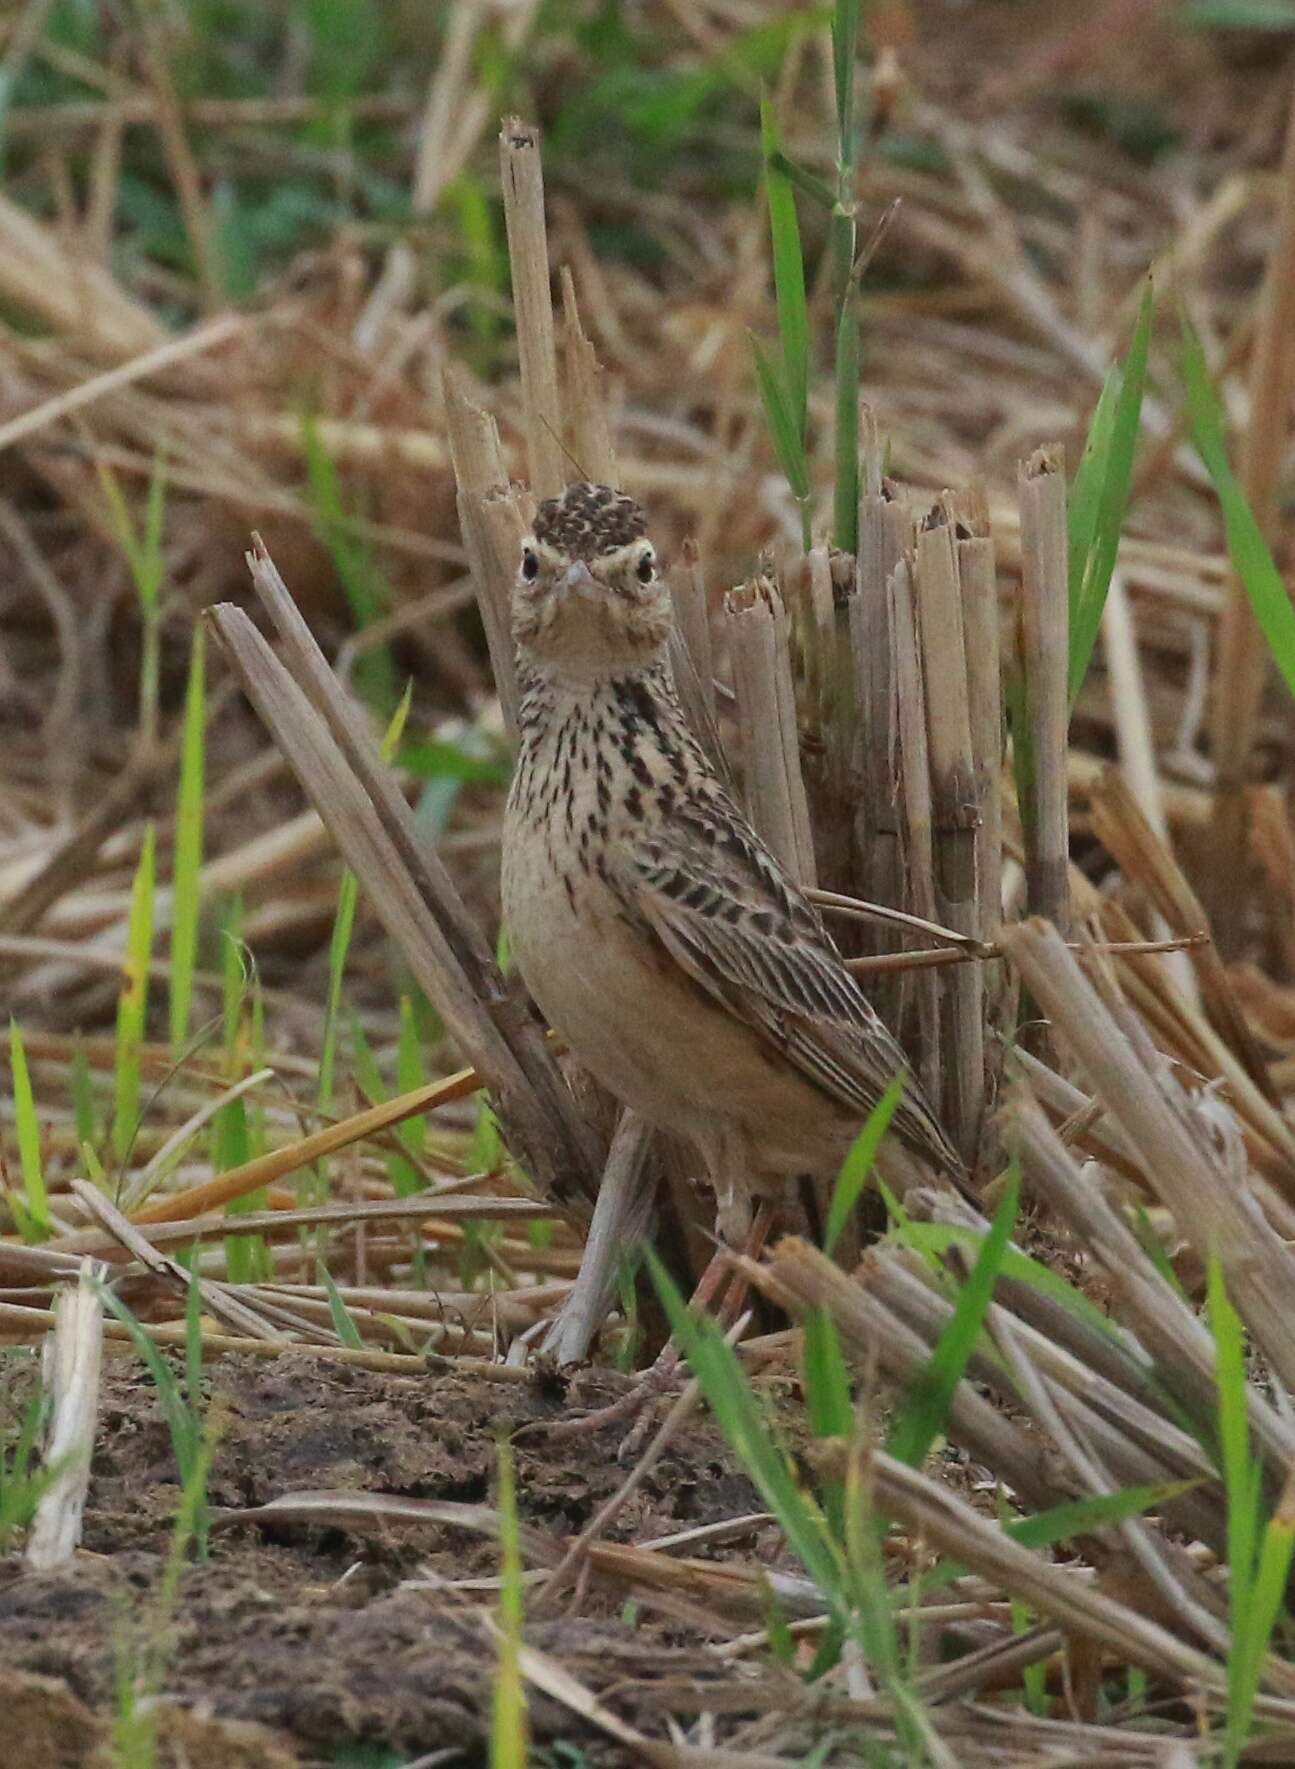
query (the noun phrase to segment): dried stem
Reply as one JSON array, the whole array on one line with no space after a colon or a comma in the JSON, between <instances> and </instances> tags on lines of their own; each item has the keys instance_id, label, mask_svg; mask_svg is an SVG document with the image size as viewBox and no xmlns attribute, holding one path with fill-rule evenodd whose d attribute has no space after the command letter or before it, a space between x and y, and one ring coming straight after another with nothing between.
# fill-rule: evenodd
<instances>
[{"instance_id":1,"label":"dried stem","mask_svg":"<svg viewBox=\"0 0 1295 1769\"><path fill-rule=\"evenodd\" d=\"M977 773L972 746L967 665L963 633L962 602L952 528L944 511L936 511L923 527L916 543L915 576L924 682L933 688L925 697L934 828L934 862L941 917L963 934L978 935L983 919L977 902L976 832L980 822ZM973 1163L984 1108L985 1080L983 971L974 965L955 972L945 996L943 1049L948 1053L942 1095L945 1119L964 1158Z\"/></svg>"},{"instance_id":2,"label":"dried stem","mask_svg":"<svg viewBox=\"0 0 1295 1769\"><path fill-rule=\"evenodd\" d=\"M729 591L723 609L728 627L745 770L746 804L753 823L778 858L799 882L812 886L817 880L807 799L800 763L798 729L788 641L788 620L780 592L771 578L761 576Z\"/></svg>"},{"instance_id":3,"label":"dried stem","mask_svg":"<svg viewBox=\"0 0 1295 1769\"><path fill-rule=\"evenodd\" d=\"M559 495L569 478L561 451L562 419L546 232L539 128L514 117L506 120L499 139L501 177L514 300L531 490L536 499Z\"/></svg>"}]
</instances>

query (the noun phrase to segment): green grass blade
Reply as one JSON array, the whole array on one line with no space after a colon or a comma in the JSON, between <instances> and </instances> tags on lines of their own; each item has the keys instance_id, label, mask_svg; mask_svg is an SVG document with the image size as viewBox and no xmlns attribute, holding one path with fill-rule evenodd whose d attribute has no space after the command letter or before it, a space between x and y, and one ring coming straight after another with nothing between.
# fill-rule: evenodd
<instances>
[{"instance_id":1,"label":"green grass blade","mask_svg":"<svg viewBox=\"0 0 1295 1769\"><path fill-rule=\"evenodd\" d=\"M775 1514L788 1541L829 1606L844 1614L844 1568L820 1510L797 1483L785 1455L776 1444L760 1414L741 1365L712 1319L692 1315L658 1257L648 1248L646 1255L648 1266L674 1333L722 1430L743 1463L768 1509Z\"/></svg>"},{"instance_id":2,"label":"green grass blade","mask_svg":"<svg viewBox=\"0 0 1295 1769\"><path fill-rule=\"evenodd\" d=\"M16 1020L10 1019L10 1049L14 1110L24 1194L24 1220L21 1225L25 1238L44 1241L51 1233L47 1192L42 1163L40 1130L21 1031Z\"/></svg>"},{"instance_id":3,"label":"green grass blade","mask_svg":"<svg viewBox=\"0 0 1295 1769\"><path fill-rule=\"evenodd\" d=\"M498 1623L498 1652L493 1691L490 1751L491 1769L525 1769L528 1761L528 1733L525 1691L520 1659L523 1640L524 1608L520 1537L512 1449L506 1438L501 1435L498 1450L498 1508L500 1523L501 1572Z\"/></svg>"},{"instance_id":4,"label":"green grass blade","mask_svg":"<svg viewBox=\"0 0 1295 1769\"><path fill-rule=\"evenodd\" d=\"M810 1426L815 1436L849 1438L854 1426L849 1378L835 1323L829 1311L817 1307L806 1315L803 1325L802 1380ZM823 1503L833 1535L838 1542L844 1538L843 1484L839 1479L822 1483Z\"/></svg>"},{"instance_id":5,"label":"green grass blade","mask_svg":"<svg viewBox=\"0 0 1295 1769\"><path fill-rule=\"evenodd\" d=\"M1185 312L1181 317L1183 337L1182 366L1195 443L1212 479L1222 509L1229 555L1288 690L1295 696L1295 610L1258 523L1228 463L1221 408L1210 381L1203 348Z\"/></svg>"},{"instance_id":6,"label":"green grass blade","mask_svg":"<svg viewBox=\"0 0 1295 1769\"><path fill-rule=\"evenodd\" d=\"M1108 371L1093 413L1081 457L1067 496L1068 581L1072 627L1075 607L1095 537L1102 492L1108 466L1115 413L1122 377L1121 366L1116 362Z\"/></svg>"},{"instance_id":7,"label":"green grass blade","mask_svg":"<svg viewBox=\"0 0 1295 1769\"><path fill-rule=\"evenodd\" d=\"M852 167L855 156L854 127L854 91L860 8L858 0L837 0L832 27L832 44L840 162L845 167Z\"/></svg>"},{"instance_id":8,"label":"green grass blade","mask_svg":"<svg viewBox=\"0 0 1295 1769\"><path fill-rule=\"evenodd\" d=\"M1207 1277L1207 1313L1215 1347L1218 1406L1219 1457L1227 1496L1227 1541L1233 1618L1247 1616L1256 1558L1260 1469L1251 1452L1247 1401L1248 1393L1243 1329L1240 1318L1228 1297L1221 1265L1215 1253L1211 1253Z\"/></svg>"},{"instance_id":9,"label":"green grass blade","mask_svg":"<svg viewBox=\"0 0 1295 1769\"><path fill-rule=\"evenodd\" d=\"M830 214L836 202L835 192L827 182L794 161L780 149L767 156L767 163L787 178L790 184Z\"/></svg>"},{"instance_id":10,"label":"green grass blade","mask_svg":"<svg viewBox=\"0 0 1295 1769\"><path fill-rule=\"evenodd\" d=\"M902 1096L905 1084L905 1073L901 1071L894 1076L868 1117L846 1157L834 1186L824 1238L824 1252L831 1255L842 1230L856 1207L872 1172L877 1154Z\"/></svg>"},{"instance_id":11,"label":"green grass blade","mask_svg":"<svg viewBox=\"0 0 1295 1769\"><path fill-rule=\"evenodd\" d=\"M991 1225L975 1263L960 1292L954 1312L941 1335L929 1363L912 1388L890 1429L887 1446L889 1453L912 1467L919 1465L944 1425L951 1400L980 1335L1016 1218L1020 1184L1019 1173L1013 1165Z\"/></svg>"},{"instance_id":12,"label":"green grass blade","mask_svg":"<svg viewBox=\"0 0 1295 1769\"><path fill-rule=\"evenodd\" d=\"M779 464L801 509L803 541L807 551L812 542L808 506L809 494L809 472L803 435L797 428L780 367L752 333L750 338L756 376L767 421Z\"/></svg>"},{"instance_id":13,"label":"green grass blade","mask_svg":"<svg viewBox=\"0 0 1295 1769\"><path fill-rule=\"evenodd\" d=\"M199 875L202 862L203 830L205 689L204 680L204 629L199 622L194 629L184 715L174 855L170 993L169 997L171 1053L178 1057L188 1038L199 923Z\"/></svg>"},{"instance_id":14,"label":"green grass blade","mask_svg":"<svg viewBox=\"0 0 1295 1769\"><path fill-rule=\"evenodd\" d=\"M193 1473L201 1436L200 1422L185 1400L176 1376L152 1339L128 1307L114 1291L100 1280L91 1278L103 1306L125 1326L136 1351L145 1364L157 1389L160 1403L169 1428L181 1483L187 1483Z\"/></svg>"},{"instance_id":15,"label":"green grass blade","mask_svg":"<svg viewBox=\"0 0 1295 1769\"><path fill-rule=\"evenodd\" d=\"M1041 1295L1061 1305L1094 1331L1116 1343L1120 1341L1119 1330L1099 1306L1080 1289L1041 1261L1009 1245L1004 1251L1001 1268L1002 1276L1028 1285ZM984 1239L975 1229L961 1225L930 1222L916 1222L909 1219L892 1232L892 1239L913 1248L925 1257L940 1257L956 1245L975 1255Z\"/></svg>"},{"instance_id":16,"label":"green grass blade","mask_svg":"<svg viewBox=\"0 0 1295 1769\"><path fill-rule=\"evenodd\" d=\"M762 95L760 110L761 136L770 227L776 301L784 378L791 418L803 446L807 420L810 345L803 255L794 195L789 179L773 161L782 152L771 102Z\"/></svg>"},{"instance_id":17,"label":"green grass blade","mask_svg":"<svg viewBox=\"0 0 1295 1769\"><path fill-rule=\"evenodd\" d=\"M317 1263L318 1281L327 1293L330 1316L334 1330L343 1346L353 1349L363 1349L363 1338L334 1281L324 1262L320 1259Z\"/></svg>"},{"instance_id":18,"label":"green grass blade","mask_svg":"<svg viewBox=\"0 0 1295 1769\"><path fill-rule=\"evenodd\" d=\"M122 985L118 1003L116 1037L115 1109L113 1129L113 1150L119 1163L124 1162L138 1127L140 1090L140 1053L146 1029L149 975L152 947L155 869L155 827L148 823L132 887Z\"/></svg>"},{"instance_id":19,"label":"green grass blade","mask_svg":"<svg viewBox=\"0 0 1295 1769\"><path fill-rule=\"evenodd\" d=\"M1230 1764L1237 1762L1250 1734L1254 1706L1275 1625L1285 1602L1295 1542L1295 1497L1289 1481L1277 1511L1264 1530L1244 1628L1234 1627L1229 1663L1230 1699L1226 1731L1226 1761Z\"/></svg>"},{"instance_id":20,"label":"green grass blade","mask_svg":"<svg viewBox=\"0 0 1295 1769\"><path fill-rule=\"evenodd\" d=\"M1092 478L1100 479L1089 544L1077 575L1075 553L1071 548L1070 608L1071 626L1068 686L1072 706L1091 660L1116 559L1132 481L1132 470L1139 434L1154 309L1154 289L1148 281L1107 420L1103 414L1102 446L1090 457Z\"/></svg>"}]
</instances>

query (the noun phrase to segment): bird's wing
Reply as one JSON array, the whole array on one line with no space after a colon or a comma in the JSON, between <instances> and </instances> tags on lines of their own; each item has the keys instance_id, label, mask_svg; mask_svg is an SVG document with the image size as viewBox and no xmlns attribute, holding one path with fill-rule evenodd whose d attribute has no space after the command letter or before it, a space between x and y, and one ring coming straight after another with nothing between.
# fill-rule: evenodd
<instances>
[{"instance_id":1,"label":"bird's wing","mask_svg":"<svg viewBox=\"0 0 1295 1769\"><path fill-rule=\"evenodd\" d=\"M677 814L668 833L645 833L623 846L613 872L627 907L649 927L677 963L720 1004L751 1027L832 1098L866 1117L899 1070L907 1082L893 1125L905 1142L941 1167L957 1170L961 1165L899 1047L848 971L814 909L769 851L725 800L714 805L695 805Z\"/></svg>"}]
</instances>

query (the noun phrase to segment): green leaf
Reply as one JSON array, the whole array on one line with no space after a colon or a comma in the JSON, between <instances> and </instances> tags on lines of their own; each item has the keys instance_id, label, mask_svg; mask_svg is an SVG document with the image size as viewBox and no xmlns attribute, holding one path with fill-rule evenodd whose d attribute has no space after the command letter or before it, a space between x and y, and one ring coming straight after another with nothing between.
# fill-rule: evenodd
<instances>
[{"instance_id":1,"label":"green leaf","mask_svg":"<svg viewBox=\"0 0 1295 1769\"><path fill-rule=\"evenodd\" d=\"M1089 440L1072 491L1072 505L1079 506L1069 546L1070 645L1068 680L1070 703L1074 703L1092 656L1114 567L1127 506L1139 432L1154 309L1154 288L1148 280L1124 365L1108 378L1090 432ZM1082 535L1088 542L1080 553L1078 545Z\"/></svg>"},{"instance_id":2,"label":"green leaf","mask_svg":"<svg viewBox=\"0 0 1295 1769\"><path fill-rule=\"evenodd\" d=\"M809 472L803 436L796 425L780 368L755 336L751 334L751 345L758 384L777 458L794 496L801 505L803 538L807 549L810 543L807 504L809 496Z\"/></svg>"},{"instance_id":3,"label":"green leaf","mask_svg":"<svg viewBox=\"0 0 1295 1769\"><path fill-rule=\"evenodd\" d=\"M761 134L771 238L774 277L784 379L791 418L802 447L806 428L809 369L809 332L803 257L795 200L789 179L772 161L781 151L776 122L769 99L761 96Z\"/></svg>"},{"instance_id":4,"label":"green leaf","mask_svg":"<svg viewBox=\"0 0 1295 1769\"><path fill-rule=\"evenodd\" d=\"M317 1264L318 1281L326 1291L332 1325L342 1345L351 1349L362 1349L364 1342L357 1326L340 1293L332 1276L323 1261L319 1260Z\"/></svg>"},{"instance_id":5,"label":"green leaf","mask_svg":"<svg viewBox=\"0 0 1295 1769\"><path fill-rule=\"evenodd\" d=\"M199 926L199 876L202 862L203 826L205 692L204 687L204 630L200 622L194 628L181 743L181 765L177 807L173 880L170 1000L170 1036L173 1056L179 1057L188 1035Z\"/></svg>"},{"instance_id":6,"label":"green leaf","mask_svg":"<svg viewBox=\"0 0 1295 1769\"><path fill-rule=\"evenodd\" d=\"M804 1317L802 1379L811 1429L818 1438L849 1438L854 1424L848 1373L835 1323L827 1308L814 1308ZM823 1483L823 1501L833 1535L840 1541L844 1534L843 1482L839 1479Z\"/></svg>"},{"instance_id":7,"label":"green leaf","mask_svg":"<svg viewBox=\"0 0 1295 1769\"><path fill-rule=\"evenodd\" d=\"M846 1157L834 1186L824 1240L824 1252L831 1255L842 1230L855 1208L871 1174L877 1154L902 1096L907 1078L902 1070L894 1076L868 1117Z\"/></svg>"},{"instance_id":8,"label":"green leaf","mask_svg":"<svg viewBox=\"0 0 1295 1769\"><path fill-rule=\"evenodd\" d=\"M498 1451L498 1502L501 1566L496 1675L493 1682L490 1752L490 1769L526 1769L528 1758L528 1736L524 1681L520 1663L524 1622L524 1596L516 1488L511 1446L501 1433Z\"/></svg>"},{"instance_id":9,"label":"green leaf","mask_svg":"<svg viewBox=\"0 0 1295 1769\"><path fill-rule=\"evenodd\" d=\"M975 1263L959 1295L953 1314L945 1327L925 1369L912 1388L889 1431L887 1452L912 1467L919 1465L945 1423L951 1400L981 1333L1016 1218L1020 1184L1019 1170L1011 1167L1002 1197Z\"/></svg>"},{"instance_id":10,"label":"green leaf","mask_svg":"<svg viewBox=\"0 0 1295 1769\"><path fill-rule=\"evenodd\" d=\"M1208 1317L1215 1348L1220 1460L1228 1502L1227 1529L1231 1598L1234 1615L1246 1613L1255 1565L1260 1469L1251 1452L1243 1327L1240 1318L1227 1295L1222 1267L1215 1252L1211 1252L1207 1276Z\"/></svg>"},{"instance_id":11,"label":"green leaf","mask_svg":"<svg viewBox=\"0 0 1295 1769\"><path fill-rule=\"evenodd\" d=\"M154 892L155 831L152 822L146 826L140 857L133 882L127 932L127 944L118 1003L116 1037L115 1108L113 1130L113 1149L119 1163L125 1160L138 1128L140 1087L140 1053L146 1029L149 975L152 950Z\"/></svg>"},{"instance_id":12,"label":"green leaf","mask_svg":"<svg viewBox=\"0 0 1295 1769\"><path fill-rule=\"evenodd\" d=\"M858 0L837 0L832 27L832 42L840 160L843 167L852 167L855 155L854 130L854 90L860 6Z\"/></svg>"},{"instance_id":13,"label":"green leaf","mask_svg":"<svg viewBox=\"0 0 1295 1769\"><path fill-rule=\"evenodd\" d=\"M1295 614L1285 584L1257 521L1228 464L1221 407L1211 385L1201 342L1185 312L1180 315L1183 335L1183 373L1196 446L1212 478L1223 512L1229 555L1288 690L1295 695Z\"/></svg>"},{"instance_id":14,"label":"green leaf","mask_svg":"<svg viewBox=\"0 0 1295 1769\"><path fill-rule=\"evenodd\" d=\"M774 1513L789 1543L829 1606L844 1615L844 1568L821 1511L797 1483L788 1460L773 1439L758 1410L743 1369L711 1317L696 1317L687 1307L658 1257L648 1248L645 1257L671 1326L722 1430L741 1459L768 1509Z\"/></svg>"}]
</instances>

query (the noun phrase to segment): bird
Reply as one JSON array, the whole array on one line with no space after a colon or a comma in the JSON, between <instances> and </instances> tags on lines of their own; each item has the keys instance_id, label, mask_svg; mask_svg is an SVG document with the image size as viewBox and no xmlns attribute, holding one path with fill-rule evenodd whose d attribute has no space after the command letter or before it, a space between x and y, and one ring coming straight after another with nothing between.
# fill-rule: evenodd
<instances>
[{"instance_id":1,"label":"bird","mask_svg":"<svg viewBox=\"0 0 1295 1769\"><path fill-rule=\"evenodd\" d=\"M598 1082L646 1121L692 1141L715 1193L717 1233L728 1248L741 1247L760 1203L780 1201L789 1181L834 1175L866 1119L897 1075L905 1079L890 1130L928 1168L960 1185L966 1170L898 1043L848 970L820 915L729 794L684 716L670 676L672 600L639 502L611 486L581 480L538 505L532 530L523 540L511 604L518 688L518 753L502 826L501 907L516 965L541 1014Z\"/></svg>"}]
</instances>

